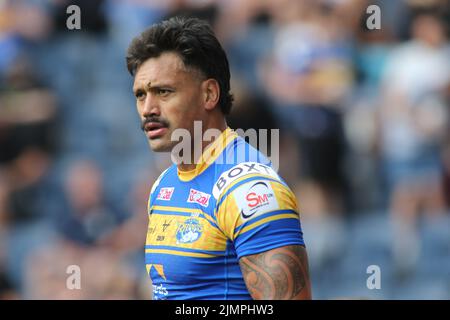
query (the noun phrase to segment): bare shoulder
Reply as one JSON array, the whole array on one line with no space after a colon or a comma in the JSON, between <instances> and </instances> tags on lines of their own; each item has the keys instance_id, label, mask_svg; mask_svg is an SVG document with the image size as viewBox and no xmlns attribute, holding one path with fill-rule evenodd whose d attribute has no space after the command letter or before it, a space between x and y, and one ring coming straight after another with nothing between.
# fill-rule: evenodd
<instances>
[{"instance_id":1,"label":"bare shoulder","mask_svg":"<svg viewBox=\"0 0 450 320\"><path fill-rule=\"evenodd\" d=\"M298 245L291 245L274 249L261 253L242 257L239 262L247 288L254 299L292 300L311 299L311 292L308 265L308 261L306 249L302 246Z\"/></svg>"}]
</instances>

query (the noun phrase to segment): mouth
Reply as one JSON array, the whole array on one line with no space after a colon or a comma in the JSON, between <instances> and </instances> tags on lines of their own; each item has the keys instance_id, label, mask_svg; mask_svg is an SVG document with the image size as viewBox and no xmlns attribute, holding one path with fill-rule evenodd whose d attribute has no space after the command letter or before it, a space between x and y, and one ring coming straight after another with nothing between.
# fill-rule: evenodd
<instances>
[{"instance_id":1,"label":"mouth","mask_svg":"<svg viewBox=\"0 0 450 320\"><path fill-rule=\"evenodd\" d=\"M161 123L157 122L149 122L145 124L144 129L145 132L147 136L150 140L156 139L162 137L168 131L168 127Z\"/></svg>"}]
</instances>

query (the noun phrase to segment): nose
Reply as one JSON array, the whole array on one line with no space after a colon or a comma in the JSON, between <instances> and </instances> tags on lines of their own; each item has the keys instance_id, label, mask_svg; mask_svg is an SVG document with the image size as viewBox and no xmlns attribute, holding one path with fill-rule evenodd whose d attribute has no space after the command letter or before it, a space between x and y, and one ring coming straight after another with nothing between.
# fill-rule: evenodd
<instances>
[{"instance_id":1,"label":"nose","mask_svg":"<svg viewBox=\"0 0 450 320\"><path fill-rule=\"evenodd\" d=\"M143 116L146 117L156 116L160 116L160 109L159 104L156 97L152 96L151 94L147 94L146 98L144 102L143 111Z\"/></svg>"}]
</instances>

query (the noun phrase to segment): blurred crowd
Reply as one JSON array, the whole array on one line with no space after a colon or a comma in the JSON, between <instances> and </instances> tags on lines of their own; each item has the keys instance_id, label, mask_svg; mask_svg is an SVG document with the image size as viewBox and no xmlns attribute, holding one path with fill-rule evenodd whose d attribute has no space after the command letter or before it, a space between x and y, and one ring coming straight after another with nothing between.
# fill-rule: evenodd
<instances>
[{"instance_id":1,"label":"blurred crowd","mask_svg":"<svg viewBox=\"0 0 450 320\"><path fill-rule=\"evenodd\" d=\"M280 172L298 196L305 238L310 258L314 298L450 299L450 3L446 0L153 0L0 0L0 299L151 299L151 283L144 271L143 252L147 222L146 206L149 190L161 171L170 164L170 156L150 152L138 118L132 93L132 79L125 68L125 52L131 39L151 24L175 15L195 16L209 21L227 52L230 62L235 103L227 123L233 128L280 129ZM382 289L370 291L366 286L368 265L379 265L382 273ZM81 30L68 30L66 9L71 3L81 7ZM69 265L78 265L81 271L81 290L69 290L66 285ZM380 8L380 28L371 30L366 23L371 15L365 9L374 4Z\"/></svg>"}]
</instances>

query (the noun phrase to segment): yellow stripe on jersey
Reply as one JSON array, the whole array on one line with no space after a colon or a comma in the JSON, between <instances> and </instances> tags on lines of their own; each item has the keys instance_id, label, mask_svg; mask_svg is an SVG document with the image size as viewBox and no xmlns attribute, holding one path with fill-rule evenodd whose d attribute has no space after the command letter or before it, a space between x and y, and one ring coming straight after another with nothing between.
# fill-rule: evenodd
<instances>
[{"instance_id":1,"label":"yellow stripe on jersey","mask_svg":"<svg viewBox=\"0 0 450 320\"><path fill-rule=\"evenodd\" d=\"M153 209L162 211L173 212L192 213L196 213L203 214L204 217L211 222L215 224L216 224L216 222L211 216L200 209L194 208L177 207L171 206L163 206L155 205L151 208Z\"/></svg>"},{"instance_id":2,"label":"yellow stripe on jersey","mask_svg":"<svg viewBox=\"0 0 450 320\"><path fill-rule=\"evenodd\" d=\"M241 234L251 230L265 223L277 220L284 219L297 219L299 218L297 214L292 213L288 213L288 214L283 213L283 214L276 215L265 218L258 221L250 225L239 230L234 236L234 238L235 238Z\"/></svg>"},{"instance_id":3,"label":"yellow stripe on jersey","mask_svg":"<svg viewBox=\"0 0 450 320\"><path fill-rule=\"evenodd\" d=\"M156 210L167 211L184 212L197 213L195 212L204 213L202 210L195 208L176 207L172 206L165 206L155 205L151 208L153 208Z\"/></svg>"},{"instance_id":4,"label":"yellow stripe on jersey","mask_svg":"<svg viewBox=\"0 0 450 320\"><path fill-rule=\"evenodd\" d=\"M201 216L190 215L186 216L169 213L172 212L187 212L181 208L167 209L170 207L162 207L165 210L161 210L160 206L153 206L153 209L168 212L169 214L160 214L154 211L150 218L146 241L147 245L177 246L181 248L185 248L199 250L203 250L222 251L226 250L226 237L220 229L206 221L208 219L206 213ZM177 234L185 227L186 221L193 219L197 220L201 235L195 242L189 243L178 243ZM194 213L202 210L197 210L186 208Z\"/></svg>"},{"instance_id":5,"label":"yellow stripe on jersey","mask_svg":"<svg viewBox=\"0 0 450 320\"><path fill-rule=\"evenodd\" d=\"M179 251L175 250L161 249L147 249L146 248L145 253L162 254L166 254L182 256L194 257L205 258L212 258L217 256L215 255L202 253Z\"/></svg>"}]
</instances>

